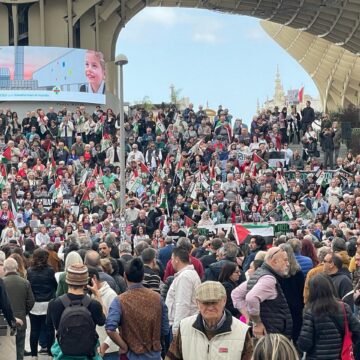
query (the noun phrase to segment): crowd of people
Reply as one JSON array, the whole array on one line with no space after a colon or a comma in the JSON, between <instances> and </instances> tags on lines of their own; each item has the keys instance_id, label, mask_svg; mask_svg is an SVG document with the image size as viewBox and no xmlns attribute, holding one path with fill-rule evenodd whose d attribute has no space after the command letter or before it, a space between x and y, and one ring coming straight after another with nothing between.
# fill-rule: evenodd
<instances>
[{"instance_id":1,"label":"crowd of people","mask_svg":"<svg viewBox=\"0 0 360 360\"><path fill-rule=\"evenodd\" d=\"M358 307L360 303L360 158L349 150L344 158L340 157L341 128L324 113L317 119L309 101L299 113L295 107L260 111L248 126L220 106L215 117L210 117L200 105L197 111L191 104L181 112L173 104L152 112L140 107L125 115L125 127L121 130L119 119L110 108L105 111L99 106L92 110L83 107L29 111L22 121L15 112L0 110L0 143L1 153L0 176L1 202L0 305L15 337L16 357L20 360L27 354L36 360L43 353L59 359L189 360L211 358L244 359L340 359L344 351L360 360ZM236 226L252 223L272 227L287 224L270 238L248 233L243 238L237 234ZM126 174L126 208L122 210L120 196L121 176ZM126 149L126 169L120 168L121 146ZM303 144L302 154L290 148L294 142ZM30 344L26 343L27 315L30 323ZM120 131L125 131L126 144L119 144Z\"/></svg>"}]
</instances>

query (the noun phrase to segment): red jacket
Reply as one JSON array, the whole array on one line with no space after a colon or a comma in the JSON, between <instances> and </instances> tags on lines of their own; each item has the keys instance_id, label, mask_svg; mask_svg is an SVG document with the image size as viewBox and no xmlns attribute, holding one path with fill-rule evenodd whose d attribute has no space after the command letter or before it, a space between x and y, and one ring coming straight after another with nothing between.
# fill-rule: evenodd
<instances>
[{"instance_id":1,"label":"red jacket","mask_svg":"<svg viewBox=\"0 0 360 360\"><path fill-rule=\"evenodd\" d=\"M192 264L197 272L201 280L204 276L204 271L203 266L200 260L190 255L190 264ZM164 277L163 281L165 282L169 276L173 276L175 273L174 269L172 265L171 260L169 260L166 266Z\"/></svg>"}]
</instances>

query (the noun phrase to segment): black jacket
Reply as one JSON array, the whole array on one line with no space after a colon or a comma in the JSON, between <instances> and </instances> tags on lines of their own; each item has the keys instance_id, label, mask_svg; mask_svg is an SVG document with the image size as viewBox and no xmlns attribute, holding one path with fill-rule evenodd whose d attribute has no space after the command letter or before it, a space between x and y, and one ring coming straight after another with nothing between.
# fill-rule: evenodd
<instances>
[{"instance_id":1,"label":"black jacket","mask_svg":"<svg viewBox=\"0 0 360 360\"><path fill-rule=\"evenodd\" d=\"M339 332L344 328L343 318L344 319L343 311L339 305L339 310L337 314L319 316L315 316L310 309L307 309L304 314L302 329L299 337L297 343L299 350L307 353L306 359L313 360L337 360L341 359L341 353L343 338L343 331ZM352 313L349 307L345 303L345 305L349 328L352 333L353 343L358 342L360 334L360 323Z\"/></svg>"},{"instance_id":2,"label":"black jacket","mask_svg":"<svg viewBox=\"0 0 360 360\"><path fill-rule=\"evenodd\" d=\"M36 302L45 302L49 301L55 297L57 286L57 282L56 282L54 270L49 266L41 269L38 269L31 267L28 269L27 276L28 280L30 283L34 296Z\"/></svg>"},{"instance_id":3,"label":"black jacket","mask_svg":"<svg viewBox=\"0 0 360 360\"><path fill-rule=\"evenodd\" d=\"M15 325L15 320L11 306L6 290L5 285L2 279L0 279L0 309L4 315L9 325L9 326L14 327Z\"/></svg>"},{"instance_id":4,"label":"black jacket","mask_svg":"<svg viewBox=\"0 0 360 360\"><path fill-rule=\"evenodd\" d=\"M300 333L302 322L303 309L304 305L303 296L304 285L305 279L302 271L298 271L295 275L285 278L279 278L278 280L283 291L285 297L287 301L290 311L292 317L293 323L292 337L293 341L296 341Z\"/></svg>"},{"instance_id":5,"label":"black jacket","mask_svg":"<svg viewBox=\"0 0 360 360\"><path fill-rule=\"evenodd\" d=\"M354 303L353 296L352 294L348 295L347 294L353 290L352 282L347 274L343 270L339 270L336 274L330 275L330 279L331 279L337 292L338 297L339 299L344 301L345 302L349 305L351 309L353 309Z\"/></svg>"},{"instance_id":6,"label":"black jacket","mask_svg":"<svg viewBox=\"0 0 360 360\"><path fill-rule=\"evenodd\" d=\"M276 285L277 297L272 300L266 300L260 303L260 318L266 329L267 333L280 333L290 338L292 337L292 331L293 325L292 318L288 304L281 287L279 283L279 275L275 273L273 269L265 263L261 267L257 269L247 283L247 291L249 292L257 283L262 276L268 275L273 276L276 280Z\"/></svg>"},{"instance_id":7,"label":"black jacket","mask_svg":"<svg viewBox=\"0 0 360 360\"><path fill-rule=\"evenodd\" d=\"M323 151L330 150L330 151L334 150L334 143L333 139L334 135L334 132L329 132L325 134L323 133L320 134L321 142L321 144Z\"/></svg>"},{"instance_id":8,"label":"black jacket","mask_svg":"<svg viewBox=\"0 0 360 360\"><path fill-rule=\"evenodd\" d=\"M225 307L234 317L239 318L240 312L234 307L231 296L231 292L239 285L231 281L225 281L221 284L225 287L227 298Z\"/></svg>"}]
</instances>

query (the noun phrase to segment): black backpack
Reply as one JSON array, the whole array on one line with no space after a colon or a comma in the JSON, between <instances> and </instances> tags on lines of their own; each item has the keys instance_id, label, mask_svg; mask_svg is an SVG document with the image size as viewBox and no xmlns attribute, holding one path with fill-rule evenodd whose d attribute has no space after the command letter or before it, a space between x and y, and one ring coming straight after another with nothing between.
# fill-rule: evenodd
<instances>
[{"instance_id":1,"label":"black backpack","mask_svg":"<svg viewBox=\"0 0 360 360\"><path fill-rule=\"evenodd\" d=\"M90 296L85 296L80 300L73 301L65 294L59 298L65 308L61 316L57 334L58 342L63 354L69 356L87 356L91 357L95 356L95 348L98 338L96 331L96 326L92 318L92 316L88 308L91 302Z\"/></svg>"}]
</instances>

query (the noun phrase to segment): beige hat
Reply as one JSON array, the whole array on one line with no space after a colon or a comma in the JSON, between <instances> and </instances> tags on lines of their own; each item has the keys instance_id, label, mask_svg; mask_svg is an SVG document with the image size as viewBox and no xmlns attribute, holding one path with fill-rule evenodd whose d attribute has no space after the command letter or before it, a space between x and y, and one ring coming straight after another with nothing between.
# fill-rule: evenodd
<instances>
[{"instance_id":1,"label":"beige hat","mask_svg":"<svg viewBox=\"0 0 360 360\"><path fill-rule=\"evenodd\" d=\"M76 263L74 264L69 266L66 272L66 282L68 285L79 286L84 286L88 284L88 268L84 265L80 263Z\"/></svg>"},{"instance_id":2,"label":"beige hat","mask_svg":"<svg viewBox=\"0 0 360 360\"><path fill-rule=\"evenodd\" d=\"M226 291L224 287L220 282L214 281L206 281L198 286L196 289L196 296L195 294L196 300L197 300L201 302L216 302L226 297Z\"/></svg>"}]
</instances>

